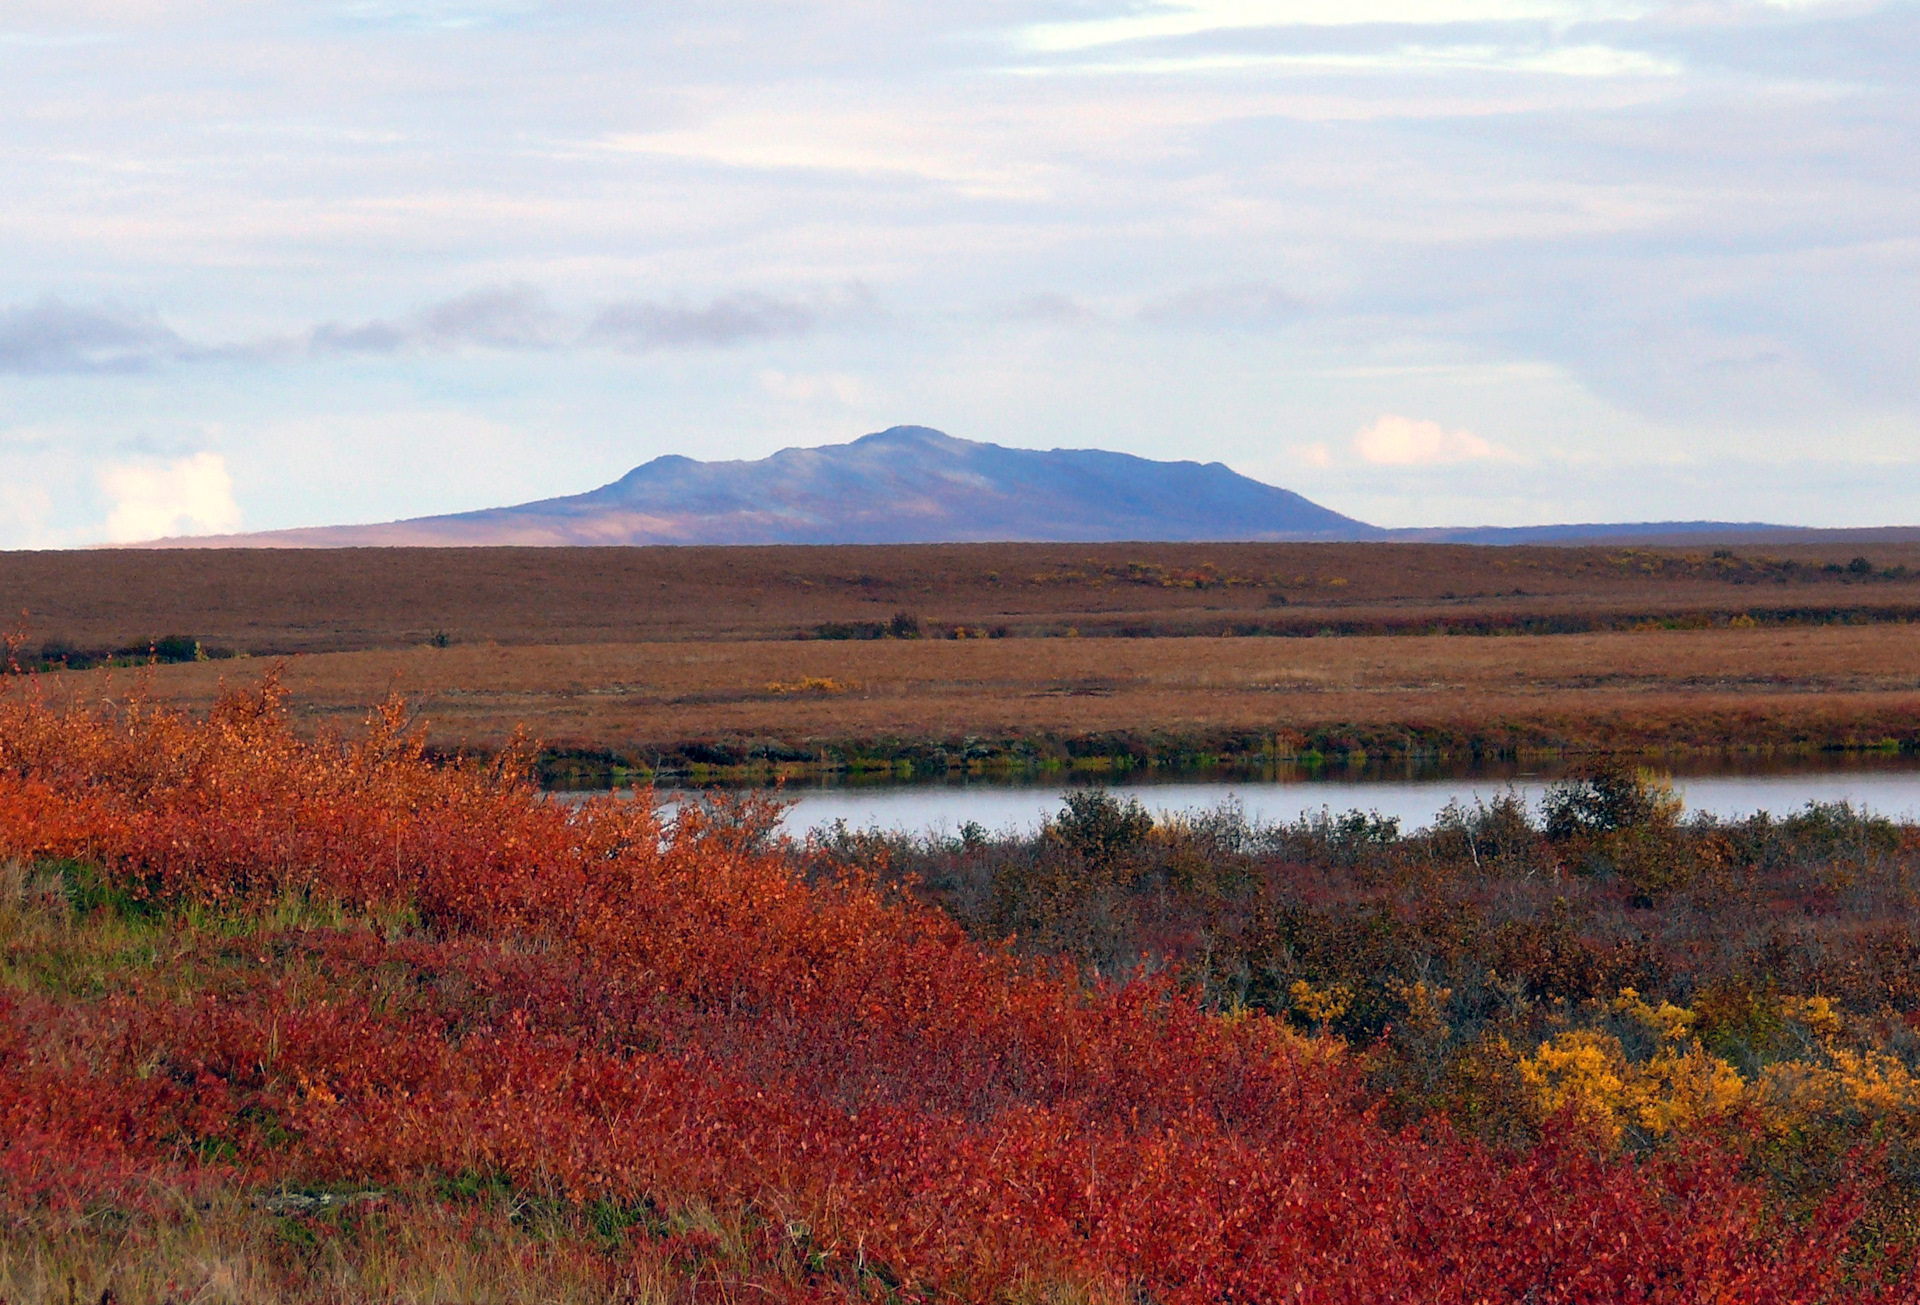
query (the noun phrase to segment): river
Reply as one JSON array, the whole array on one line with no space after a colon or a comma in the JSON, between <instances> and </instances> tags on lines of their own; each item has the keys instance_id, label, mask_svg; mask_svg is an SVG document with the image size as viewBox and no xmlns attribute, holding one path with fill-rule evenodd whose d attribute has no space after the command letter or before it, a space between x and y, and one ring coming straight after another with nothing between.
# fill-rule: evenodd
<instances>
[{"instance_id":1,"label":"river","mask_svg":"<svg viewBox=\"0 0 1920 1305\"><path fill-rule=\"evenodd\" d=\"M990 831L1031 830L1059 808L1063 789L1098 781L1122 797L1135 797L1153 812L1193 812L1237 801L1251 822L1284 822L1326 809L1338 813L1356 809L1398 818L1404 830L1428 825L1451 801L1468 805L1516 790L1536 809L1545 789L1568 774L1569 766L1496 764L1484 766L1406 766L1285 772L1259 776L1199 775L1093 780L1064 774L1012 780L981 778L912 782L816 782L788 784L779 795L792 803L784 824L795 835L842 820L855 829L876 828L922 834L951 834L970 821ZM1688 810L1736 820L1763 811L1782 817L1812 804L1843 801L1899 820L1920 816L1920 757L1880 754L1824 754L1808 757L1709 763L1697 761L1653 768L1669 776ZM661 796L671 801L691 795L688 790L663 790Z\"/></svg>"}]
</instances>

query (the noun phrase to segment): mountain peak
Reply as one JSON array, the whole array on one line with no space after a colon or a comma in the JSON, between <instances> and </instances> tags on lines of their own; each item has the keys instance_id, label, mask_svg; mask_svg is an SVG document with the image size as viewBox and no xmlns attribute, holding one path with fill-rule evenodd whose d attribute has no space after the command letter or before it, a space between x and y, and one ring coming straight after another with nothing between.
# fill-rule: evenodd
<instances>
[{"instance_id":1,"label":"mountain peak","mask_svg":"<svg viewBox=\"0 0 1920 1305\"><path fill-rule=\"evenodd\" d=\"M611 542L791 543L1234 538L1278 539L1371 537L1376 531L1287 491L1240 476L1217 463L1163 462L1097 450L1028 450L960 439L926 426L899 425L842 444L784 449L758 461L701 462L685 458L657 458L609 485L585 494L447 520L496 521L506 515L572 541L584 536Z\"/></svg>"},{"instance_id":2,"label":"mountain peak","mask_svg":"<svg viewBox=\"0 0 1920 1305\"><path fill-rule=\"evenodd\" d=\"M964 440L925 426L899 425L841 444L782 450L759 460L705 462L679 455L658 456L599 489L558 499L374 526L321 528L254 538L312 546L381 545L581 545L1257 539L1357 539L1382 533L1288 491L1240 475L1217 463L1165 462L1098 450L1029 450Z\"/></svg>"},{"instance_id":3,"label":"mountain peak","mask_svg":"<svg viewBox=\"0 0 1920 1305\"><path fill-rule=\"evenodd\" d=\"M915 447L938 446L960 448L985 446L958 439L934 428L915 425L897 425L881 431L862 436L853 441L849 447Z\"/></svg>"},{"instance_id":4,"label":"mountain peak","mask_svg":"<svg viewBox=\"0 0 1920 1305\"><path fill-rule=\"evenodd\" d=\"M1783 541L1819 533L1757 523L1673 522L1603 525L1383 530L1332 511L1288 490L1251 479L1218 462L1162 461L1097 449L1023 449L961 439L928 427L901 424L842 444L785 448L763 459L705 462L674 453L653 458L611 483L585 493L513 506L373 525L325 527L156 541L150 547L550 546L693 544L856 544L985 542L1412 540L1488 544L1618 542Z\"/></svg>"}]
</instances>

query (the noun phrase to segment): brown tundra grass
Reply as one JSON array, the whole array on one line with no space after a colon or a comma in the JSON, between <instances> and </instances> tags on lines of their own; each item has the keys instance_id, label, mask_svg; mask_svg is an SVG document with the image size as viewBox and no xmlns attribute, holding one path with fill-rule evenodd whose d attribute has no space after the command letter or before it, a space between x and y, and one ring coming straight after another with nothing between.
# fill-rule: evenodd
<instances>
[{"instance_id":1,"label":"brown tundra grass","mask_svg":"<svg viewBox=\"0 0 1920 1305\"><path fill-rule=\"evenodd\" d=\"M1637 747L1869 746L1910 735L1920 722L1920 627L1886 626L1643 631L1516 638L1430 637L918 640L603 644L564 646L473 645L296 657L283 675L301 728L356 723L368 702L395 688L416 703L435 747L499 747L521 726L552 746L670 751L693 739L774 738L801 747L861 739L958 740L966 738L1231 733L1265 735L1282 749L1342 729L1391 748L1400 730L1464 746ZM44 692L92 700L143 692L158 701L202 711L225 683L251 684L266 664L228 661L43 677Z\"/></svg>"}]
</instances>

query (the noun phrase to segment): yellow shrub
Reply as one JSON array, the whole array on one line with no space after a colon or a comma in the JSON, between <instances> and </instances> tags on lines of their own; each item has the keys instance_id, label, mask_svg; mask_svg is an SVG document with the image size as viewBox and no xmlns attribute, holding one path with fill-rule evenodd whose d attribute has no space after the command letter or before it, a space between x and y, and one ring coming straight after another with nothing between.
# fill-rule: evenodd
<instances>
[{"instance_id":1,"label":"yellow shrub","mask_svg":"<svg viewBox=\"0 0 1920 1305\"><path fill-rule=\"evenodd\" d=\"M1614 1013L1634 1019L1660 1040L1658 1051L1642 1063L1630 1063L1617 1037L1599 1030L1574 1030L1557 1035L1519 1063L1520 1075L1540 1114L1548 1115L1569 1107L1617 1142L1629 1127L1647 1139L1661 1138L1747 1101L1753 1104L1769 1127L1785 1132L1817 1119L1841 1116L1920 1116L1920 1079L1897 1057L1878 1051L1856 1051L1840 1043L1844 1023L1830 999L1819 996L1782 998L1780 1015L1812 1034L1818 1043L1806 1058L1770 1064L1749 1083L1727 1062L1710 1054L1694 1040L1695 1012L1668 1002L1651 1005L1627 988L1608 1006Z\"/></svg>"},{"instance_id":2,"label":"yellow shrub","mask_svg":"<svg viewBox=\"0 0 1920 1305\"><path fill-rule=\"evenodd\" d=\"M1830 1045L1825 1051L1832 1064L1824 1065L1797 1060L1769 1066L1760 1077L1755 1090L1767 1123L1784 1130L1823 1115L1863 1113L1884 1116L1920 1112L1920 1081L1896 1058L1878 1051L1858 1052Z\"/></svg>"},{"instance_id":3,"label":"yellow shrub","mask_svg":"<svg viewBox=\"0 0 1920 1305\"><path fill-rule=\"evenodd\" d=\"M1659 1138L1740 1104L1748 1087L1738 1072L1691 1040L1692 1011L1664 1002L1653 1008L1629 988L1612 1004L1614 1010L1637 1019L1663 1040L1658 1052L1641 1064L1630 1063L1616 1036L1598 1029L1563 1032L1520 1061L1520 1075L1543 1116L1569 1107L1617 1142L1629 1126L1646 1138Z\"/></svg>"},{"instance_id":4,"label":"yellow shrub","mask_svg":"<svg viewBox=\"0 0 1920 1305\"><path fill-rule=\"evenodd\" d=\"M1670 826L1677 822L1684 811L1684 802L1675 789L1670 776L1646 767L1636 767L1635 776L1648 803L1648 823L1660 827Z\"/></svg>"},{"instance_id":5,"label":"yellow shrub","mask_svg":"<svg viewBox=\"0 0 1920 1305\"><path fill-rule=\"evenodd\" d=\"M1539 1047L1533 1056L1520 1059L1520 1075L1543 1115L1569 1108L1602 1130L1608 1137L1616 1140L1621 1132L1615 1114L1624 1100L1629 1069L1618 1039L1607 1033L1593 1030L1576 1030L1559 1034Z\"/></svg>"},{"instance_id":6,"label":"yellow shrub","mask_svg":"<svg viewBox=\"0 0 1920 1305\"><path fill-rule=\"evenodd\" d=\"M1323 1027L1345 1013L1351 1004L1353 992L1349 985L1337 984L1317 990L1303 980L1297 980L1289 987L1289 995L1294 1006L1310 1019Z\"/></svg>"},{"instance_id":7,"label":"yellow shrub","mask_svg":"<svg viewBox=\"0 0 1920 1305\"><path fill-rule=\"evenodd\" d=\"M1838 1037L1841 1031L1841 1021L1830 1000L1823 996L1783 998L1780 1004L1781 1013L1786 1019L1801 1024L1823 1041Z\"/></svg>"},{"instance_id":8,"label":"yellow shrub","mask_svg":"<svg viewBox=\"0 0 1920 1305\"><path fill-rule=\"evenodd\" d=\"M1431 986L1422 980L1411 984L1395 984L1396 995L1407 1005L1406 1026L1416 1034L1432 1037L1444 1034L1448 1028L1443 1009L1452 996L1452 988Z\"/></svg>"},{"instance_id":9,"label":"yellow shrub","mask_svg":"<svg viewBox=\"0 0 1920 1305\"><path fill-rule=\"evenodd\" d=\"M1664 1001L1656 1008L1642 1001L1634 988L1625 988L1611 1005L1615 1011L1636 1019L1657 1036L1667 1041L1680 1041L1693 1036L1694 1013L1689 1009Z\"/></svg>"},{"instance_id":10,"label":"yellow shrub","mask_svg":"<svg viewBox=\"0 0 1920 1305\"><path fill-rule=\"evenodd\" d=\"M1732 1066L1695 1045L1680 1051L1663 1051L1637 1068L1630 1085L1630 1109L1641 1130L1658 1138L1738 1105L1748 1086Z\"/></svg>"}]
</instances>

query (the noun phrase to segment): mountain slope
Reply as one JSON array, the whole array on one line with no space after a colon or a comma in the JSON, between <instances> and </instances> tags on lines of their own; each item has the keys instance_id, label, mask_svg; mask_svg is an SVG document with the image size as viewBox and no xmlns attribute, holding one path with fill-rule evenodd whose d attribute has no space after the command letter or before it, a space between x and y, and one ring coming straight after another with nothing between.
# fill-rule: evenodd
<instances>
[{"instance_id":1,"label":"mountain slope","mask_svg":"<svg viewBox=\"0 0 1920 1305\"><path fill-rule=\"evenodd\" d=\"M675 455L656 458L606 486L585 493L514 506L376 525L328 527L166 542L174 544L332 547L360 545L565 545L1157 540L1351 540L1383 537L1384 532L1313 503L1298 494L1241 476L1220 463L1163 462L1099 450L1027 450L962 440L925 427L901 426L841 445L786 449L758 461L703 462Z\"/></svg>"},{"instance_id":2,"label":"mountain slope","mask_svg":"<svg viewBox=\"0 0 1920 1305\"><path fill-rule=\"evenodd\" d=\"M1169 462L1098 450L1026 450L964 440L925 427L899 426L840 445L784 449L761 460L704 462L677 455L661 456L592 491L513 506L385 523L158 540L147 547L558 546L681 544L878 544L960 542L1234 541L1390 541L1486 544L1769 544L1849 539L1890 541L1914 536L1911 530L1824 531L1754 522L1701 521L1382 529L1329 510L1293 492L1244 477L1220 463Z\"/></svg>"}]
</instances>

